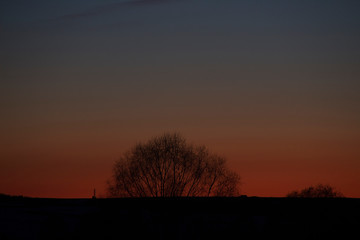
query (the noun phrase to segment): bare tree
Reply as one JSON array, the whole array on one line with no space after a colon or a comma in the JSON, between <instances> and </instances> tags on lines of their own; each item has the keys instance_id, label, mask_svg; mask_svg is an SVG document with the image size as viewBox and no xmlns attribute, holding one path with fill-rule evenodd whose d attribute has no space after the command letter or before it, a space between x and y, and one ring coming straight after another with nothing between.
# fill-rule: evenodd
<instances>
[{"instance_id":1,"label":"bare tree","mask_svg":"<svg viewBox=\"0 0 360 240\"><path fill-rule=\"evenodd\" d=\"M115 164L113 168L113 175L111 179L108 183L108 192L111 197L166 197L189 196L234 196L239 194L239 188L240 177L234 172L226 168L225 159L209 152L207 148L203 146L196 146L187 143L185 139L178 134L170 134L168 133L152 139L145 143L140 143L136 145L129 151L124 154Z\"/></svg>"},{"instance_id":2,"label":"bare tree","mask_svg":"<svg viewBox=\"0 0 360 240\"><path fill-rule=\"evenodd\" d=\"M305 188L300 191L293 191L287 194L287 197L293 197L312 198L329 198L344 197L344 195L340 192L336 191L332 186L328 185L318 184L318 185Z\"/></svg>"}]
</instances>

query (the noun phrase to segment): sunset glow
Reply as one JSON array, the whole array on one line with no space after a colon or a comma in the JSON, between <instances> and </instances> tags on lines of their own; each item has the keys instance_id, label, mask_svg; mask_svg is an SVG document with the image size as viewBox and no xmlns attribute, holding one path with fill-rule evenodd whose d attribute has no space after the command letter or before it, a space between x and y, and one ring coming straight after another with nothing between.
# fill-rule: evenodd
<instances>
[{"instance_id":1,"label":"sunset glow","mask_svg":"<svg viewBox=\"0 0 360 240\"><path fill-rule=\"evenodd\" d=\"M360 198L360 66L360 2L354 1L254 1L227 1L205 0L196 1L168 0L161 1L141 0L79 0L35 1L20 0L0 2L0 96L1 100L0 137L0 193L38 197L65 198L90 198L95 187L100 198L106 196L106 182L111 176L113 163L133 145L165 132L179 132L191 143L208 146L210 151L225 157L229 166L241 176L241 193L249 196L282 197L291 191L319 183L330 184L347 197Z\"/></svg>"}]
</instances>

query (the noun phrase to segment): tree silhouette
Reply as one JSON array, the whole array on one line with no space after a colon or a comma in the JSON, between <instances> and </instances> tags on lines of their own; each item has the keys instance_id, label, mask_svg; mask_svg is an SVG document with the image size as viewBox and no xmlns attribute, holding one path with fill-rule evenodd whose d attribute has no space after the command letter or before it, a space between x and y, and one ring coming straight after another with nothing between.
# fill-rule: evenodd
<instances>
[{"instance_id":1,"label":"tree silhouette","mask_svg":"<svg viewBox=\"0 0 360 240\"><path fill-rule=\"evenodd\" d=\"M127 152L114 164L112 177L108 184L108 192L110 197L152 197L205 196L233 196L239 194L238 189L240 178L236 173L226 168L225 159L209 152L207 148L203 146L196 146L187 143L183 137L176 133L166 133L161 136L153 138L147 142L137 144Z\"/></svg>"},{"instance_id":2,"label":"tree silhouette","mask_svg":"<svg viewBox=\"0 0 360 240\"><path fill-rule=\"evenodd\" d=\"M287 197L293 197L312 198L327 198L344 197L344 195L340 192L336 191L332 186L328 185L318 184L318 185L305 188L300 191L293 191L287 194Z\"/></svg>"}]
</instances>

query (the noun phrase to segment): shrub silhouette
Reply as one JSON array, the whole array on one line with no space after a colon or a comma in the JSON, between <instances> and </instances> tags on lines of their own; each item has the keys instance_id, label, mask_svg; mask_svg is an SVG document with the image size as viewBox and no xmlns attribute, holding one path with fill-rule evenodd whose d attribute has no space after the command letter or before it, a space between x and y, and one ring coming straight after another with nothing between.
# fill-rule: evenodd
<instances>
[{"instance_id":1,"label":"shrub silhouette","mask_svg":"<svg viewBox=\"0 0 360 240\"><path fill-rule=\"evenodd\" d=\"M328 185L318 184L318 185L305 188L300 191L293 191L287 194L287 197L293 197L312 198L327 198L344 197L344 195L340 192L336 191L332 186Z\"/></svg>"},{"instance_id":2,"label":"shrub silhouette","mask_svg":"<svg viewBox=\"0 0 360 240\"><path fill-rule=\"evenodd\" d=\"M115 164L113 168L113 175L110 181L108 181L108 193L110 197L176 197L183 196L187 197L200 196L234 196L239 194L238 189L240 178L236 173L226 168L225 159L209 152L207 148L203 146L196 146L187 143L183 137L176 133L166 133L161 136L153 138L145 143L140 143L136 145L122 156Z\"/></svg>"}]
</instances>

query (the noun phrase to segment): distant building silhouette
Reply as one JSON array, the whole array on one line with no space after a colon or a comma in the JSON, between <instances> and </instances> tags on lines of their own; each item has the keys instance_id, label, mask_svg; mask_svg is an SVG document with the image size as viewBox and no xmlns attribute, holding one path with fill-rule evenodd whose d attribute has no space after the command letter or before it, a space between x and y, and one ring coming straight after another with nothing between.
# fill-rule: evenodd
<instances>
[{"instance_id":1,"label":"distant building silhouette","mask_svg":"<svg viewBox=\"0 0 360 240\"><path fill-rule=\"evenodd\" d=\"M94 187L94 191L93 194L92 199L96 199L96 189Z\"/></svg>"}]
</instances>

